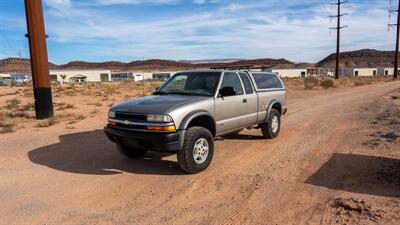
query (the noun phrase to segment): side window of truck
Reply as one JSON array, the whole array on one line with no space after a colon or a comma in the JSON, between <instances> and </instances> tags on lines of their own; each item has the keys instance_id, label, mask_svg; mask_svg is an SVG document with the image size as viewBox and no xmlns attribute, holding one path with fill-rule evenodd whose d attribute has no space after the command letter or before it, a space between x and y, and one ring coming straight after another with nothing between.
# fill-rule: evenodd
<instances>
[{"instance_id":1,"label":"side window of truck","mask_svg":"<svg viewBox=\"0 0 400 225\"><path fill-rule=\"evenodd\" d=\"M235 89L236 95L243 95L244 93L242 85L240 80L236 73L225 73L224 76L223 81L221 87L221 89L225 87L231 87Z\"/></svg>"},{"instance_id":2,"label":"side window of truck","mask_svg":"<svg viewBox=\"0 0 400 225\"><path fill-rule=\"evenodd\" d=\"M247 94L253 94L253 88L250 80L247 74L245 73L239 73L240 75L240 77L242 81L245 88L246 95Z\"/></svg>"},{"instance_id":3,"label":"side window of truck","mask_svg":"<svg viewBox=\"0 0 400 225\"><path fill-rule=\"evenodd\" d=\"M273 74L261 73L254 73L256 74L252 74L258 88L259 89L279 89L283 88L283 86L281 82L277 76Z\"/></svg>"}]
</instances>

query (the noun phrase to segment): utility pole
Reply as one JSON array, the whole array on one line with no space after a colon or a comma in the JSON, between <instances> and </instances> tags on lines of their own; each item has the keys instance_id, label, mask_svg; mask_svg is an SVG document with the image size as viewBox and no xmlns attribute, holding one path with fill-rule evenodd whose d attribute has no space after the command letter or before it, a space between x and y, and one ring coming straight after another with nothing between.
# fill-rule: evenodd
<instances>
[{"instance_id":1,"label":"utility pole","mask_svg":"<svg viewBox=\"0 0 400 225\"><path fill-rule=\"evenodd\" d=\"M49 73L48 56L47 51L46 38L43 13L42 0L25 0L25 8L28 34L26 36L29 40L30 55L33 85L34 91L36 119L45 119L53 116L53 108L51 88Z\"/></svg>"},{"instance_id":2,"label":"utility pole","mask_svg":"<svg viewBox=\"0 0 400 225\"><path fill-rule=\"evenodd\" d=\"M23 69L22 64L22 56L21 51L20 49L18 53L19 59L19 61L20 69L19 69L22 74L22 67Z\"/></svg>"},{"instance_id":3,"label":"utility pole","mask_svg":"<svg viewBox=\"0 0 400 225\"><path fill-rule=\"evenodd\" d=\"M389 21L390 23L390 17L392 13L396 13L397 15L397 23L395 24L391 24L389 23L389 27L392 26L396 26L397 30L396 39L396 44L395 59L394 72L393 79L397 79L398 78L399 70L399 47L400 29L400 0L399 1L398 6L396 10L389 9ZM390 8L391 6L392 0L391 2L390 0Z\"/></svg>"},{"instance_id":4,"label":"utility pole","mask_svg":"<svg viewBox=\"0 0 400 225\"><path fill-rule=\"evenodd\" d=\"M341 6L349 1L345 0L346 1L338 0L337 3L332 3L331 6L337 6L337 15L333 15L329 17L333 18L337 18L337 26L333 28L329 28L332 30L336 30L337 31L337 35L336 58L335 77L335 79L339 79L340 77L340 30L348 26L341 26L341 17L342 17L348 14L347 13L343 14L341 14Z\"/></svg>"}]
</instances>

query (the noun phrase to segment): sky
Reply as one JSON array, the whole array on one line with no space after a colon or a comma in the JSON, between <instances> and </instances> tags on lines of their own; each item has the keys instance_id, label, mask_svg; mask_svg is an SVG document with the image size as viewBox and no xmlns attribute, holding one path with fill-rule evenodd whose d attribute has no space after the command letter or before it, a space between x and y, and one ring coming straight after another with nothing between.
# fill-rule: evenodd
<instances>
[{"instance_id":1,"label":"sky","mask_svg":"<svg viewBox=\"0 0 400 225\"><path fill-rule=\"evenodd\" d=\"M234 58L284 58L296 62L317 62L336 50L336 32L328 30L337 24L328 17L337 10L329 4L334 0L307 0L303 1L287 0L43 0L46 32L49 36L47 40L50 62L61 64L76 60L97 62L106 61L118 61L129 62L134 60L153 59L188 60ZM382 50L394 50L396 31L392 29L388 30L389 12L389 0L350 0L343 7L343 11L349 14L342 18L343 25L349 25L342 32L342 51L348 51L367 48ZM0 0L0 58L16 57L20 50L23 57L29 58L28 42L24 36L27 32L23 0ZM390 22L395 23L393 15ZM398 7L393 3L392 8Z\"/></svg>"}]
</instances>

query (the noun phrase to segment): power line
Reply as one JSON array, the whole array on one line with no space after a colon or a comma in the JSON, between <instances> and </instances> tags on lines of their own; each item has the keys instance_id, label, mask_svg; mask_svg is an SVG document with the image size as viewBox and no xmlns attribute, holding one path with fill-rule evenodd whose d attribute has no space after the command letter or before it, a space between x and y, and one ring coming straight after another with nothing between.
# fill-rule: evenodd
<instances>
[{"instance_id":1,"label":"power line","mask_svg":"<svg viewBox=\"0 0 400 225\"><path fill-rule=\"evenodd\" d=\"M329 29L331 30L335 30L338 32L337 33L336 60L335 79L339 79L340 75L340 33L341 29L348 27L347 25L343 26L341 26L341 17L342 17L348 14L347 13L341 14L341 6L349 1L345 0L346 1L338 0L337 3L332 3L331 5L332 9L334 5L335 6L337 7L337 13L336 15L332 15L330 16L332 20L332 18L336 18L337 20L337 26Z\"/></svg>"},{"instance_id":2,"label":"power line","mask_svg":"<svg viewBox=\"0 0 400 225\"><path fill-rule=\"evenodd\" d=\"M397 79L398 78L399 70L399 45L400 39L399 41L400 35L400 0L397 6L397 9L392 9L392 0L390 0L389 11L389 16L388 29L390 29L390 27L394 27L394 25L397 29L396 40L396 44L395 59L394 72L393 79ZM397 22L396 24L392 24L390 23L391 17L392 14L397 14Z\"/></svg>"}]
</instances>

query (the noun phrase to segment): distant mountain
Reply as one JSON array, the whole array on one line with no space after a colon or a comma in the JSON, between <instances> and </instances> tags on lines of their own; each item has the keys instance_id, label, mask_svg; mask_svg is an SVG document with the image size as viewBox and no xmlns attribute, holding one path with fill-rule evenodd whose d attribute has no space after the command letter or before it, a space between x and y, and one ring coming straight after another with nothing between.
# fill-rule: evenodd
<instances>
[{"instance_id":1,"label":"distant mountain","mask_svg":"<svg viewBox=\"0 0 400 225\"><path fill-rule=\"evenodd\" d=\"M127 63L115 61L101 62L94 62L74 61L61 65L50 63L50 69L109 69L113 71L172 71L190 69L198 69L216 67L221 67L244 66L251 65L261 67L293 68L296 64L284 59L264 59L242 60L230 62L196 63L169 60L151 59L152 60L138 61L134 61ZM30 59L24 59L8 58L6 59L0 60L0 72L19 72L30 73Z\"/></svg>"},{"instance_id":2,"label":"distant mountain","mask_svg":"<svg viewBox=\"0 0 400 225\"><path fill-rule=\"evenodd\" d=\"M29 59L9 58L5 58L7 59L0 60L0 72L14 72L25 73L29 73L31 72L31 68L30 61ZM50 69L56 69L58 66L54 64L50 63L49 64Z\"/></svg>"},{"instance_id":3,"label":"distant mountain","mask_svg":"<svg viewBox=\"0 0 400 225\"><path fill-rule=\"evenodd\" d=\"M248 60L238 59L222 59L200 60L176 61L169 60L153 59L141 61L134 61L127 63L115 61L101 62L96 62L74 61L61 65L50 63L50 69L109 69L113 71L171 71L191 69L201 69L215 67L226 67L245 66L252 65L256 67L277 68L312 68L316 67L331 68L335 67L336 54L332 54L316 64L306 63L302 63L296 64L285 59L252 59ZM389 66L393 65L394 55L394 51L381 51L368 49L341 53L341 66L350 67L370 67ZM7 58L0 61L0 72L17 72L30 73L30 59Z\"/></svg>"},{"instance_id":4,"label":"distant mountain","mask_svg":"<svg viewBox=\"0 0 400 225\"><path fill-rule=\"evenodd\" d=\"M372 67L389 66L393 66L394 62L395 52L393 51L381 51L370 49L365 49L361 50L345 52L340 54L341 62L341 66L350 67ZM332 54L327 57L321 61L317 63L317 66L327 68L334 67L336 62L336 54Z\"/></svg>"}]
</instances>

